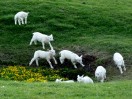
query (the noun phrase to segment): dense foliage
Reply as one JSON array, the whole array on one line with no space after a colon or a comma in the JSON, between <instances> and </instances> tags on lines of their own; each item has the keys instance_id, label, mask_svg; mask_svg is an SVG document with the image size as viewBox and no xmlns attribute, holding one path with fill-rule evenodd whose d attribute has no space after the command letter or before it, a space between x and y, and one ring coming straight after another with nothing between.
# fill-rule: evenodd
<instances>
[{"instance_id":1,"label":"dense foliage","mask_svg":"<svg viewBox=\"0 0 132 99\"><path fill-rule=\"evenodd\" d=\"M63 80L72 79L76 81L77 79L77 75L85 75L94 76L87 71L84 71L84 69L71 69L65 68L56 70L43 68L27 68L23 66L6 66L8 67L4 67L0 68L0 78L2 79L9 80L22 81L35 82L39 82L54 81L57 79L58 79L62 78Z\"/></svg>"}]
</instances>

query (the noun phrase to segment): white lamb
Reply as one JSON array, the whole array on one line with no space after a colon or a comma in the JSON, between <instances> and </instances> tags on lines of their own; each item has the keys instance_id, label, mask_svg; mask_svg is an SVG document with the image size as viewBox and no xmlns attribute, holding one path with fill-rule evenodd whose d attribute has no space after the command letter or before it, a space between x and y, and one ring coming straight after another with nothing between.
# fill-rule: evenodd
<instances>
[{"instance_id":1,"label":"white lamb","mask_svg":"<svg viewBox=\"0 0 132 99\"><path fill-rule=\"evenodd\" d=\"M17 24L17 21L19 25L23 24L27 24L27 19L29 12L27 12L21 11L17 13L14 17L15 25Z\"/></svg>"},{"instance_id":2,"label":"white lamb","mask_svg":"<svg viewBox=\"0 0 132 99\"><path fill-rule=\"evenodd\" d=\"M83 76L77 75L77 80L78 82L87 83L94 83L92 79L91 78L87 76L85 76L81 75Z\"/></svg>"},{"instance_id":3,"label":"white lamb","mask_svg":"<svg viewBox=\"0 0 132 99\"><path fill-rule=\"evenodd\" d=\"M62 79L56 79L55 82L58 83L74 83L74 80L72 80L62 81Z\"/></svg>"},{"instance_id":4,"label":"white lamb","mask_svg":"<svg viewBox=\"0 0 132 99\"><path fill-rule=\"evenodd\" d=\"M114 52L113 59L115 63L119 69L121 74L123 73L122 68L122 66L125 72L126 70L126 66L125 68L124 60L121 54L116 52L115 54Z\"/></svg>"},{"instance_id":5,"label":"white lamb","mask_svg":"<svg viewBox=\"0 0 132 99\"><path fill-rule=\"evenodd\" d=\"M102 66L98 66L95 71L95 77L96 77L98 81L103 82L104 82L104 79L106 79L106 69Z\"/></svg>"},{"instance_id":6,"label":"white lamb","mask_svg":"<svg viewBox=\"0 0 132 99\"><path fill-rule=\"evenodd\" d=\"M36 61L36 65L39 66L38 62L39 58L41 58L46 59L49 64L51 68L53 68L52 63L51 65L50 59L53 59L56 65L57 63L57 62L54 56L55 56L55 50L51 49L53 50L45 51L39 50L35 51L34 56L31 60L29 64L29 66L34 62L32 61Z\"/></svg>"},{"instance_id":7,"label":"white lamb","mask_svg":"<svg viewBox=\"0 0 132 99\"><path fill-rule=\"evenodd\" d=\"M51 49L53 49L52 45L51 45L50 41L51 41L55 40L53 39L53 35L52 34L49 36L38 32L34 32L33 35L33 36L30 42L30 44L31 46L34 41L35 45L37 44L37 41L41 42L42 44L43 49L45 49L45 45L43 44L48 43Z\"/></svg>"},{"instance_id":8,"label":"white lamb","mask_svg":"<svg viewBox=\"0 0 132 99\"><path fill-rule=\"evenodd\" d=\"M55 82L57 83L61 83L62 81L62 79L56 79Z\"/></svg>"},{"instance_id":9,"label":"white lamb","mask_svg":"<svg viewBox=\"0 0 132 99\"><path fill-rule=\"evenodd\" d=\"M82 54L80 57L76 54L68 50L63 50L59 53L60 55L60 59L61 65L64 61L64 59L68 59L71 60L71 61L74 66L74 68L77 68L76 64L77 62L81 64L83 68L84 66L84 64L82 62Z\"/></svg>"}]
</instances>

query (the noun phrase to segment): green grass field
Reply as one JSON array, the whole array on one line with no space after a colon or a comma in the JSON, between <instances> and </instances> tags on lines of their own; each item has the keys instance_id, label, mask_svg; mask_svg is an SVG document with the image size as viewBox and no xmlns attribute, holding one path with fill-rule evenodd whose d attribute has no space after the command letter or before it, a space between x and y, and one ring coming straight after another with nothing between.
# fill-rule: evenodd
<instances>
[{"instance_id":1,"label":"green grass field","mask_svg":"<svg viewBox=\"0 0 132 99\"><path fill-rule=\"evenodd\" d=\"M101 84L101 83L90 84L74 83L69 84L63 83L55 83L51 82L47 83L27 83L23 82L7 81L0 81L0 93L1 99L30 99L28 98L35 99L72 99L113 99L131 99L132 95L132 85L131 87L132 82L128 80L129 81L124 81L120 82L118 81L106 83Z\"/></svg>"},{"instance_id":2,"label":"green grass field","mask_svg":"<svg viewBox=\"0 0 132 99\"><path fill-rule=\"evenodd\" d=\"M109 81L103 84L97 83L93 85L81 84L57 84L52 82L50 83L28 83L22 82L6 81L0 80L0 93L1 99L14 99L19 97L19 99L45 99L43 98L52 99L62 99L62 97L65 99L112 99L131 99L132 95L132 89L131 85L132 75L132 28L132 0L4 0L0 0L0 65L2 66L17 65L28 66L29 62L33 55L34 51L39 50L43 50L41 44L29 46L30 41L32 37L32 32L40 32L48 35L53 34L55 40L50 44L52 44L57 53L58 58L58 52L64 49L70 50L79 54L86 54L95 56L98 60L93 65L102 65L106 67L107 71L107 80ZM123 75L120 75L113 62L112 57L115 52L120 52L124 57L125 62L127 70ZM28 24L19 26L14 24L14 16L18 11L23 11L30 12L28 18ZM44 65L44 61L40 61L41 66L50 67ZM50 49L47 44L45 50Z\"/></svg>"}]
</instances>

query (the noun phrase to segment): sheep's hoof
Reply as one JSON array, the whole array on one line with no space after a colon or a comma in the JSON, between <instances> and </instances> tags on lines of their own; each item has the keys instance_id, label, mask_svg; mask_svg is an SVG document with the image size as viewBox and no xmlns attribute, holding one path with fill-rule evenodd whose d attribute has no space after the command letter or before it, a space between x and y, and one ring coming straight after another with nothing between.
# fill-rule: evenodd
<instances>
[{"instance_id":1,"label":"sheep's hoof","mask_svg":"<svg viewBox=\"0 0 132 99\"><path fill-rule=\"evenodd\" d=\"M52 69L54 69L54 67L52 66L49 67Z\"/></svg>"},{"instance_id":2,"label":"sheep's hoof","mask_svg":"<svg viewBox=\"0 0 132 99\"><path fill-rule=\"evenodd\" d=\"M119 73L123 74L123 72L121 72Z\"/></svg>"},{"instance_id":3,"label":"sheep's hoof","mask_svg":"<svg viewBox=\"0 0 132 99\"><path fill-rule=\"evenodd\" d=\"M83 68L85 65L82 65Z\"/></svg>"}]
</instances>

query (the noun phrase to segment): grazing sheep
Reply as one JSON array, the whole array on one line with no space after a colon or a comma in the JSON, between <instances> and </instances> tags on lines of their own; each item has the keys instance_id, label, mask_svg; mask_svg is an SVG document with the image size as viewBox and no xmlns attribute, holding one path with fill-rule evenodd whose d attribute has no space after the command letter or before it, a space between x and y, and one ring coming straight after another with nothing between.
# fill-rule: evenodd
<instances>
[{"instance_id":1,"label":"grazing sheep","mask_svg":"<svg viewBox=\"0 0 132 99\"><path fill-rule=\"evenodd\" d=\"M87 76L85 76L81 75L83 76L77 75L77 80L78 82L87 83L94 83L92 79L91 78Z\"/></svg>"},{"instance_id":2,"label":"grazing sheep","mask_svg":"<svg viewBox=\"0 0 132 99\"><path fill-rule=\"evenodd\" d=\"M30 42L30 44L31 46L34 41L35 45L37 44L37 41L41 42L42 44L43 49L45 49L45 45L43 44L48 43L51 49L53 49L52 45L51 45L50 41L53 41L53 35L52 34L49 36L38 32L35 32L34 31L33 36Z\"/></svg>"},{"instance_id":3,"label":"grazing sheep","mask_svg":"<svg viewBox=\"0 0 132 99\"><path fill-rule=\"evenodd\" d=\"M21 11L17 13L14 17L15 25L17 24L17 20L19 25L23 24L27 24L27 19L29 12L28 12Z\"/></svg>"},{"instance_id":4,"label":"grazing sheep","mask_svg":"<svg viewBox=\"0 0 132 99\"><path fill-rule=\"evenodd\" d=\"M84 66L82 62L82 54L80 57L76 54L68 50L63 50L59 53L60 55L60 59L61 65L64 61L64 59L68 59L71 60L71 61L74 66L74 68L77 68L76 64L77 62L81 64L83 68Z\"/></svg>"},{"instance_id":5,"label":"grazing sheep","mask_svg":"<svg viewBox=\"0 0 132 99\"><path fill-rule=\"evenodd\" d=\"M36 61L36 65L39 66L38 62L39 58L43 58L46 59L49 64L51 68L53 68L52 63L51 65L50 59L53 59L56 65L57 63L57 62L54 56L55 56L55 50L51 49L53 50L45 51L39 50L35 51L34 56L31 60L29 64L29 67L31 65L33 61Z\"/></svg>"},{"instance_id":6,"label":"grazing sheep","mask_svg":"<svg viewBox=\"0 0 132 99\"><path fill-rule=\"evenodd\" d=\"M96 69L95 73L95 77L96 77L98 81L103 82L104 82L104 79L106 79L106 69L102 66L98 66Z\"/></svg>"},{"instance_id":7,"label":"grazing sheep","mask_svg":"<svg viewBox=\"0 0 132 99\"><path fill-rule=\"evenodd\" d=\"M115 54L114 52L113 59L115 63L119 69L121 74L123 73L122 68L122 66L125 72L126 70L126 66L125 68L124 60L121 54L116 52Z\"/></svg>"},{"instance_id":8,"label":"grazing sheep","mask_svg":"<svg viewBox=\"0 0 132 99\"><path fill-rule=\"evenodd\" d=\"M62 79L56 79L55 82L58 83L74 83L74 80L72 80L62 81Z\"/></svg>"}]
</instances>

